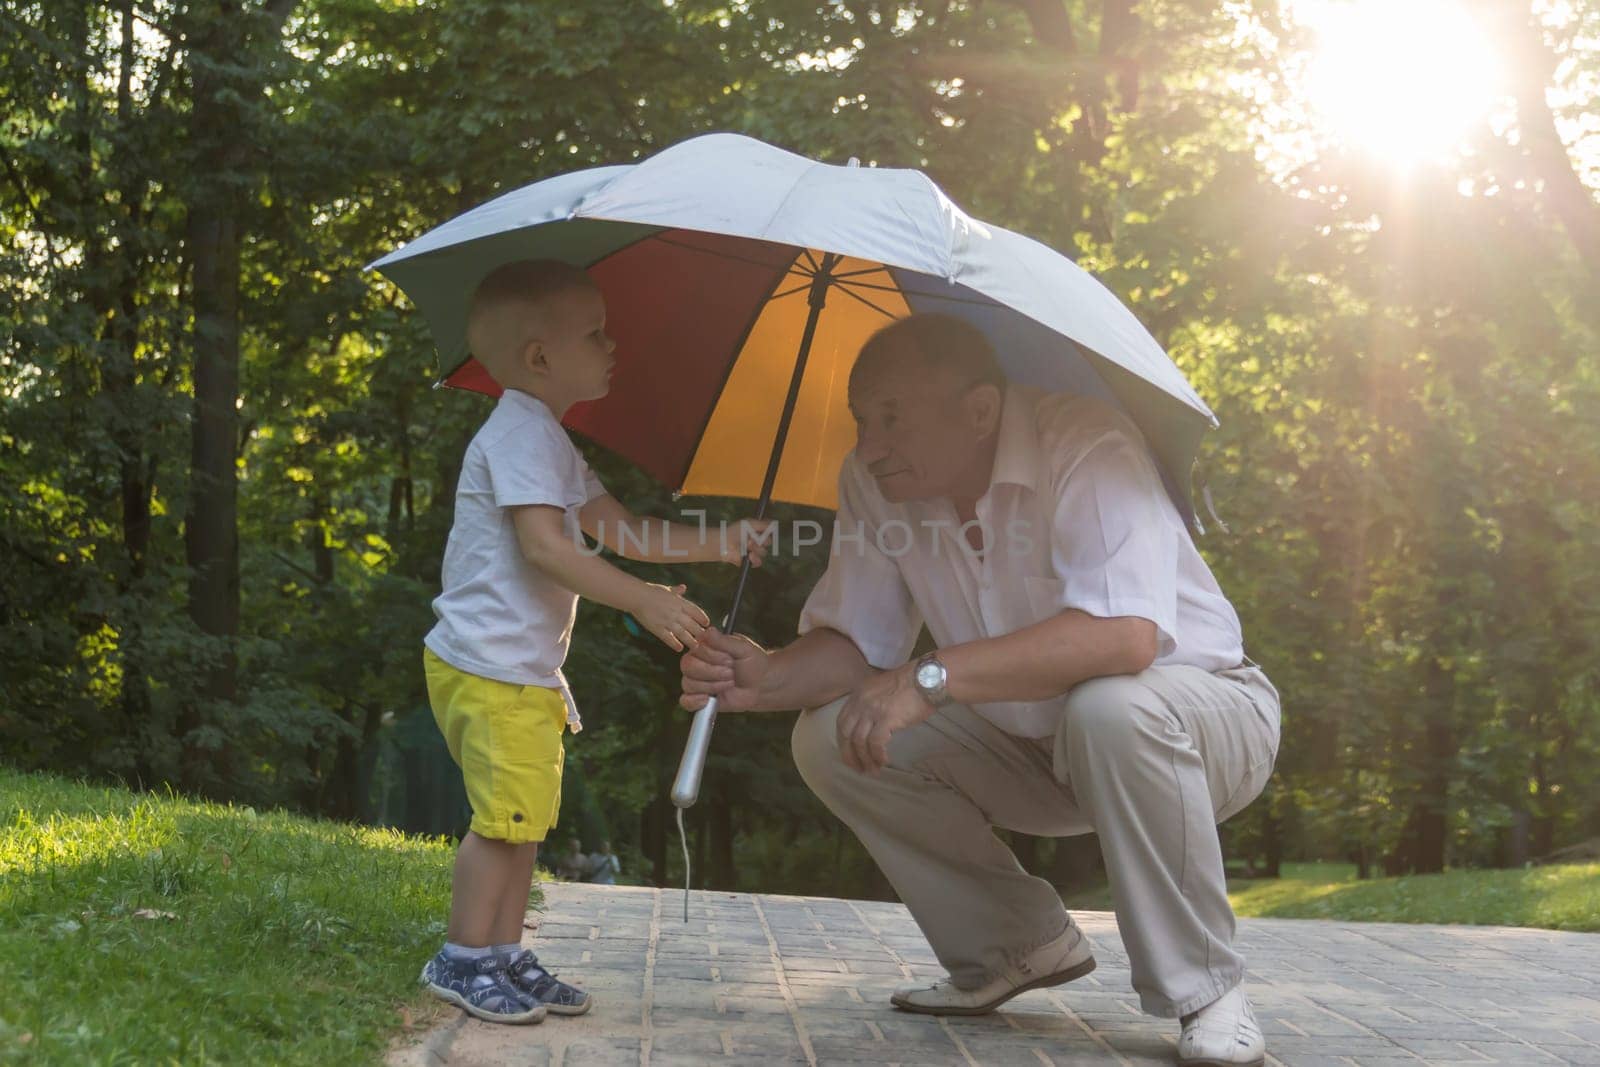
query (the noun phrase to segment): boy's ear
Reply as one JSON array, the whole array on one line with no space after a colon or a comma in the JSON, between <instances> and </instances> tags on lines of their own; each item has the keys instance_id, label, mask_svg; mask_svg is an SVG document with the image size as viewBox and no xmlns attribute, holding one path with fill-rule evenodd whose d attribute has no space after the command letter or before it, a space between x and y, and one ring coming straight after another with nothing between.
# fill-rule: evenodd
<instances>
[{"instance_id":1,"label":"boy's ear","mask_svg":"<svg viewBox=\"0 0 1600 1067\"><path fill-rule=\"evenodd\" d=\"M548 370L548 362L545 355L542 342L537 339L530 339L525 344L520 354L519 362L527 370L533 373L542 373Z\"/></svg>"}]
</instances>

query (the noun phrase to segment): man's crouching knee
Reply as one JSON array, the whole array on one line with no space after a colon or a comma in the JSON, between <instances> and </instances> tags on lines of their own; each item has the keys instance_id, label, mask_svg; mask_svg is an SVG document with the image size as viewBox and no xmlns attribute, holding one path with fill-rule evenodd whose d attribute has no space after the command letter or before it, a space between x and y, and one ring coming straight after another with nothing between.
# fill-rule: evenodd
<instances>
[{"instance_id":1,"label":"man's crouching knee","mask_svg":"<svg viewBox=\"0 0 1600 1067\"><path fill-rule=\"evenodd\" d=\"M826 799L828 783L837 775L848 770L838 752L836 736L837 718L846 698L841 698L823 706L802 711L797 717L791 737L791 748L795 764L807 786L821 798Z\"/></svg>"},{"instance_id":2,"label":"man's crouching knee","mask_svg":"<svg viewBox=\"0 0 1600 1067\"><path fill-rule=\"evenodd\" d=\"M1065 701L1058 737L1058 749L1063 753L1076 752L1114 759L1134 751L1140 734L1152 728L1145 713L1148 703L1148 689L1133 676L1106 676L1083 682L1070 691Z\"/></svg>"}]
</instances>

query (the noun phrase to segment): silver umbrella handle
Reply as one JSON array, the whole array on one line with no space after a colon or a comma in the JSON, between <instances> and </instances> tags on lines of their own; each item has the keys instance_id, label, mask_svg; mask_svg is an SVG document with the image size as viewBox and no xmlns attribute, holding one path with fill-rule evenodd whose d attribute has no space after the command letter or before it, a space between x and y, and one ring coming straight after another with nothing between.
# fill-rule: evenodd
<instances>
[{"instance_id":1,"label":"silver umbrella handle","mask_svg":"<svg viewBox=\"0 0 1600 1067\"><path fill-rule=\"evenodd\" d=\"M672 803L681 810L694 806L697 800L717 711L717 698L712 696L704 707L697 711L693 720L671 793Z\"/></svg>"}]
</instances>

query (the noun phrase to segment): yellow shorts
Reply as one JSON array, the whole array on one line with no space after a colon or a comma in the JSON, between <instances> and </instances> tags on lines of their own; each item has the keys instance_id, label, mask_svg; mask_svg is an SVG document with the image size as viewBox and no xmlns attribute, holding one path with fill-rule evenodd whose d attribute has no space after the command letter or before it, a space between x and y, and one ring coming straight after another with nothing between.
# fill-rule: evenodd
<instances>
[{"instance_id":1,"label":"yellow shorts","mask_svg":"<svg viewBox=\"0 0 1600 1067\"><path fill-rule=\"evenodd\" d=\"M482 837L517 844L542 841L558 817L564 756L562 737L566 722L566 706L561 691L535 685L514 685L459 671L425 648L424 665L430 704L451 756L461 768L473 815L470 828Z\"/></svg>"}]
</instances>

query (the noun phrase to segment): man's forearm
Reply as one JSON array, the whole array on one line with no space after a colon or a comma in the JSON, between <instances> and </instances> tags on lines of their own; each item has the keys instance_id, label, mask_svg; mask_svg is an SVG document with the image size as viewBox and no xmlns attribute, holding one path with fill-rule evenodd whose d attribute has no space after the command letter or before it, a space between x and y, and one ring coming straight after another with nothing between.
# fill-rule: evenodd
<instances>
[{"instance_id":1,"label":"man's forearm","mask_svg":"<svg viewBox=\"0 0 1600 1067\"><path fill-rule=\"evenodd\" d=\"M761 683L756 704L751 710L770 711L818 707L848 693L873 671L853 641L836 630L821 628L809 632L788 646L772 653L767 672Z\"/></svg>"},{"instance_id":2,"label":"man's forearm","mask_svg":"<svg viewBox=\"0 0 1600 1067\"><path fill-rule=\"evenodd\" d=\"M1085 680L1099 676L1136 673L1149 666L1156 656L1156 627L1150 621L1134 617L1103 619L1072 610L1001 637L971 641L938 650L947 671L950 698L966 704L1014 701L1039 701L1059 696Z\"/></svg>"}]
</instances>

